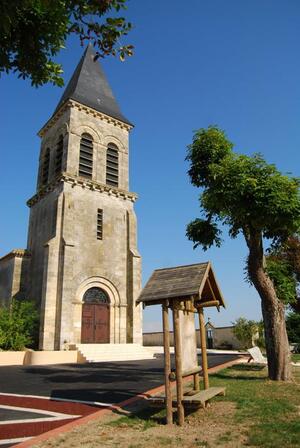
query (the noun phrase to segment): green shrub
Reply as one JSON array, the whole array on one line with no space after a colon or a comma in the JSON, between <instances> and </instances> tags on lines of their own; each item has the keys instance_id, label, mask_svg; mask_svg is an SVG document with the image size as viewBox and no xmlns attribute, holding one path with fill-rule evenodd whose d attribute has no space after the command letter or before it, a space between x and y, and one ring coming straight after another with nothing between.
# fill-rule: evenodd
<instances>
[{"instance_id":1,"label":"green shrub","mask_svg":"<svg viewBox=\"0 0 300 448\"><path fill-rule=\"evenodd\" d=\"M300 345L300 313L299 313L292 312L287 315L286 320L286 325L288 336L290 343L296 343Z\"/></svg>"},{"instance_id":2,"label":"green shrub","mask_svg":"<svg viewBox=\"0 0 300 448\"><path fill-rule=\"evenodd\" d=\"M254 346L252 345L257 345L262 348L265 348L264 331L263 322L257 322L252 320L248 320L242 317L233 322L234 327L233 329L233 333L238 340L241 344L244 349L248 348Z\"/></svg>"},{"instance_id":3,"label":"green shrub","mask_svg":"<svg viewBox=\"0 0 300 448\"><path fill-rule=\"evenodd\" d=\"M34 302L23 300L15 300L14 298L9 308L1 307L0 310L0 349L5 350L15 350L13 351L23 350L25 347L30 348L35 348L38 340L39 316L36 304Z\"/></svg>"}]
</instances>

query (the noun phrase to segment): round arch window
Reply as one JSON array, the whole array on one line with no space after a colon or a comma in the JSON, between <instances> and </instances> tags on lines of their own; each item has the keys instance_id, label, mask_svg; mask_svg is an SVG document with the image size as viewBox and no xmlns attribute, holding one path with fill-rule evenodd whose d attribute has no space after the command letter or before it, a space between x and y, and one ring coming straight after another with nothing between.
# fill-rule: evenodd
<instances>
[{"instance_id":1,"label":"round arch window","mask_svg":"<svg viewBox=\"0 0 300 448\"><path fill-rule=\"evenodd\" d=\"M109 298L106 292L100 288L98 287L92 287L85 292L83 298L83 302L85 303L104 304L109 304L110 302Z\"/></svg>"}]
</instances>

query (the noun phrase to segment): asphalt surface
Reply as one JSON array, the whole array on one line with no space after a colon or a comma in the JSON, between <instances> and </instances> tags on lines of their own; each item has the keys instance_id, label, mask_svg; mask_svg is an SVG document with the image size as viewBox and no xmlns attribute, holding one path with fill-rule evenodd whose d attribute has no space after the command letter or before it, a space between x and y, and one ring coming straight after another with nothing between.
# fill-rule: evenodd
<instances>
[{"instance_id":1,"label":"asphalt surface","mask_svg":"<svg viewBox=\"0 0 300 448\"><path fill-rule=\"evenodd\" d=\"M111 404L115 404L163 384L163 357L156 359L125 362L111 362L87 364L73 364L38 366L0 366L0 393L5 393L40 396L55 398L89 401ZM209 368L237 359L237 355L217 354L208 354L208 360ZM198 360L201 364L201 356Z\"/></svg>"},{"instance_id":2,"label":"asphalt surface","mask_svg":"<svg viewBox=\"0 0 300 448\"><path fill-rule=\"evenodd\" d=\"M35 412L30 412L26 411L26 412L20 410L2 409L0 407L0 421L5 421L9 422L13 420L17 420L21 418L26 418L31 419L44 417L46 415Z\"/></svg>"}]
</instances>

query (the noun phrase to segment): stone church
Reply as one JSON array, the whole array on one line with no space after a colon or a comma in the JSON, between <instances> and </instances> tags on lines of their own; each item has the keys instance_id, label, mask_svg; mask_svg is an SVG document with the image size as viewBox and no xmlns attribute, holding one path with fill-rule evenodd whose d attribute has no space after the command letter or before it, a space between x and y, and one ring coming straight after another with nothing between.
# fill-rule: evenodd
<instances>
[{"instance_id":1,"label":"stone church","mask_svg":"<svg viewBox=\"0 0 300 448\"><path fill-rule=\"evenodd\" d=\"M42 350L60 350L67 344L90 343L142 343L141 307L134 305L141 288L141 258L137 249L137 233L134 203L137 198L136 194L129 191L128 144L129 133L133 126L121 111L91 46L88 45L53 114L40 131L41 145L36 193L28 202L30 213L27 250L14 250L0 259L0 300L8 304L12 297L19 298L25 297L36 301L40 308L41 319L39 345Z\"/></svg>"}]
</instances>

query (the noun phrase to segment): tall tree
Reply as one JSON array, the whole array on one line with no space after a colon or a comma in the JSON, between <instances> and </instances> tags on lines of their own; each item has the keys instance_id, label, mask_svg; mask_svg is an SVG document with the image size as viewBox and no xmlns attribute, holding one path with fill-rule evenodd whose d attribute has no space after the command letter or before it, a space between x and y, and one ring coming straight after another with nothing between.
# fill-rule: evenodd
<instances>
[{"instance_id":1,"label":"tall tree","mask_svg":"<svg viewBox=\"0 0 300 448\"><path fill-rule=\"evenodd\" d=\"M119 41L122 36L126 35L131 28L131 24L123 17L119 15L120 10L126 9L126 0L1 0L0 7L0 72L17 72L19 77L31 79L32 85L37 86L50 82L56 85L63 86L62 66L54 62L53 57L64 47L67 37L71 34L76 34L82 43L91 42L96 47L98 57L103 57L112 54L118 54L122 60L132 54L133 45L121 45Z\"/></svg>"},{"instance_id":2,"label":"tall tree","mask_svg":"<svg viewBox=\"0 0 300 448\"><path fill-rule=\"evenodd\" d=\"M220 225L226 225L230 236L234 238L239 234L243 235L248 248L247 269L249 278L259 293L265 330L266 349L268 360L269 378L273 380L289 380L291 375L289 361L290 357L285 322L285 305L277 295L275 287L265 267L264 239L274 243L278 240L284 241L300 229L300 214L299 179L291 178L280 173L274 165L267 164L260 154L256 154L252 157L235 153L232 144L223 132L214 125L206 129L200 129L194 133L192 144L188 146L187 159L190 163L189 175L192 184L203 189L200 196L201 216L190 223L187 227L187 237L194 242L194 247L201 246L205 250L214 244L218 247L222 244Z\"/></svg>"}]
</instances>

